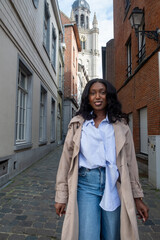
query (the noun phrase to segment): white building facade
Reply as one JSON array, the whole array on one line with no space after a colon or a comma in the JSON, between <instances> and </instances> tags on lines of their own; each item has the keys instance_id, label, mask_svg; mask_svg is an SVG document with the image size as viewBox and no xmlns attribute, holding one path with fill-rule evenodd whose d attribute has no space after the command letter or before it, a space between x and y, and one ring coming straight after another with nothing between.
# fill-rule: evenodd
<instances>
[{"instance_id":1,"label":"white building facade","mask_svg":"<svg viewBox=\"0 0 160 240\"><path fill-rule=\"evenodd\" d=\"M88 76L90 80L94 78L98 78L99 76L98 70L100 54L99 52L98 41L99 32L98 23L96 16L96 14L94 14L92 25L92 28L90 28L90 7L86 0L76 0L72 5L72 11L71 16L74 16L74 18L78 26L79 33L81 42L82 51L80 52L78 57L79 57L78 61L80 65L83 65L86 70Z\"/></svg>"},{"instance_id":2,"label":"white building facade","mask_svg":"<svg viewBox=\"0 0 160 240\"><path fill-rule=\"evenodd\" d=\"M57 0L43 0L45 1L35 0L30 1L22 0L7 0L5 1L0 1L1 16L0 27L0 70L1 74L0 81L0 163L0 186L8 182L13 177L19 173L53 149L57 144L57 133L56 128L58 119L61 120L62 105L61 94L57 93L60 87L59 78L59 66L63 67L63 56L59 61L60 53L59 55L60 34L63 32ZM59 137L58 141L61 141L60 130L61 123L59 123ZM59 112L57 117L57 109L59 106Z\"/></svg>"}]
</instances>

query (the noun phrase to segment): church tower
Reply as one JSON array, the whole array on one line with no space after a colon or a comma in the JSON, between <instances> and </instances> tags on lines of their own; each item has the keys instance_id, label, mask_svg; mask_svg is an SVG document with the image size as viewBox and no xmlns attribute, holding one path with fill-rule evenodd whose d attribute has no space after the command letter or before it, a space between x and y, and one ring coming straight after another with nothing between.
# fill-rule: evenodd
<instances>
[{"instance_id":1,"label":"church tower","mask_svg":"<svg viewBox=\"0 0 160 240\"><path fill-rule=\"evenodd\" d=\"M99 77L98 70L99 58L100 56L98 46L98 37L99 33L98 22L96 17L96 13L94 13L93 21L92 24L92 28L90 28L90 7L86 0L76 0L72 5L71 19L75 19L75 20L77 24L79 32L81 43L82 50L78 55L79 59L79 63L84 66L87 72L89 79L90 80Z\"/></svg>"}]
</instances>

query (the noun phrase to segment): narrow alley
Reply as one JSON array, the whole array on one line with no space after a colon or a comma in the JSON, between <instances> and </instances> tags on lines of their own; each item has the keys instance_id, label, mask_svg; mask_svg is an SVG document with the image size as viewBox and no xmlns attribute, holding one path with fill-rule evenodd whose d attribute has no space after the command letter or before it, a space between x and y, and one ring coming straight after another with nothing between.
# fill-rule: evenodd
<instances>
[{"instance_id":1,"label":"narrow alley","mask_svg":"<svg viewBox=\"0 0 160 240\"><path fill-rule=\"evenodd\" d=\"M0 240L59 240L60 236L63 218L60 218L56 215L54 207L54 196L55 180L58 163L61 153L63 147L58 147L48 155L14 178L7 186L3 187L0 191ZM150 209L150 219L144 224L139 220L138 220L140 236L140 240L156 240L160 239L160 191L155 190L153 186L149 184L146 178L141 178L141 182L145 193L145 201Z\"/></svg>"}]
</instances>

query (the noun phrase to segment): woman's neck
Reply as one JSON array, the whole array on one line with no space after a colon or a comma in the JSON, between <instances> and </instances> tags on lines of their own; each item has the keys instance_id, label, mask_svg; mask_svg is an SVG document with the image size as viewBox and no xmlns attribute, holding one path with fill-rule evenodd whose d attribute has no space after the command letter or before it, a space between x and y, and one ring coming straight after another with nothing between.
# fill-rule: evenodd
<instances>
[{"instance_id":1,"label":"woman's neck","mask_svg":"<svg viewBox=\"0 0 160 240\"><path fill-rule=\"evenodd\" d=\"M95 116L96 114L96 119L101 119L102 120L106 118L106 113L107 115L106 111L94 111Z\"/></svg>"},{"instance_id":2,"label":"woman's neck","mask_svg":"<svg viewBox=\"0 0 160 240\"><path fill-rule=\"evenodd\" d=\"M94 118L95 126L96 128L97 126L97 129L101 121L103 121L106 117L106 112L104 112L94 111L94 112L96 116L95 120Z\"/></svg>"}]
</instances>

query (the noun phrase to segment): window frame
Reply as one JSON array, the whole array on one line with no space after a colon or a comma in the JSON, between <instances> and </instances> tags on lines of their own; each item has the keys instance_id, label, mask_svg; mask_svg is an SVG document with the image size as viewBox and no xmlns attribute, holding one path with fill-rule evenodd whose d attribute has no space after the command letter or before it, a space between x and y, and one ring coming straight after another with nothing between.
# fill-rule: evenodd
<instances>
[{"instance_id":1,"label":"window frame","mask_svg":"<svg viewBox=\"0 0 160 240\"><path fill-rule=\"evenodd\" d=\"M85 18L84 14L81 14L80 17L80 26L81 28L85 28Z\"/></svg>"},{"instance_id":2,"label":"window frame","mask_svg":"<svg viewBox=\"0 0 160 240\"><path fill-rule=\"evenodd\" d=\"M47 91L45 87L41 84L40 91L40 103L39 120L39 145L43 145L47 143ZM44 98L43 100L42 95L43 93ZM43 113L43 114L41 117L41 113ZM43 110L42 112L42 108L43 106ZM41 101L44 100L44 102ZM42 132L41 130L42 127Z\"/></svg>"},{"instance_id":3,"label":"window frame","mask_svg":"<svg viewBox=\"0 0 160 240\"><path fill-rule=\"evenodd\" d=\"M131 37L130 37L126 44L127 54L127 65L126 72L127 72L126 76L129 77L132 75L132 48Z\"/></svg>"},{"instance_id":4,"label":"window frame","mask_svg":"<svg viewBox=\"0 0 160 240\"><path fill-rule=\"evenodd\" d=\"M26 63L21 56L18 55L17 73L16 100L15 120L15 138L14 149L15 151L18 150L32 147L32 113L33 85L33 79L32 81L33 76L33 72L29 66ZM24 137L23 139L18 137L18 135L20 131L19 126L20 128L20 121L19 123L20 115L20 109L19 109L21 104L20 101L20 94L18 93L22 93L23 91L23 94L26 94L25 99L25 112L24 116L25 116L24 122L25 120L24 127ZM20 87L19 81L20 73L24 75L25 76L25 80L27 83L27 89L24 89L21 85Z\"/></svg>"},{"instance_id":5,"label":"window frame","mask_svg":"<svg viewBox=\"0 0 160 240\"><path fill-rule=\"evenodd\" d=\"M145 35L140 32L138 34L138 52L137 56L138 58L137 62L140 64L145 58L146 54L146 42ZM138 30L141 31L145 30L145 25L144 21L143 21L141 26L140 26Z\"/></svg>"},{"instance_id":6,"label":"window frame","mask_svg":"<svg viewBox=\"0 0 160 240\"><path fill-rule=\"evenodd\" d=\"M50 136L51 142L55 142L56 140L56 102L54 98L52 96L51 101L51 124L50 131L51 129L50 134L51 134Z\"/></svg>"},{"instance_id":7,"label":"window frame","mask_svg":"<svg viewBox=\"0 0 160 240\"><path fill-rule=\"evenodd\" d=\"M43 28L43 45L49 57L50 47L50 18L51 16L49 10L49 5L46 0L45 0L44 5L44 13Z\"/></svg>"},{"instance_id":8,"label":"window frame","mask_svg":"<svg viewBox=\"0 0 160 240\"><path fill-rule=\"evenodd\" d=\"M62 65L60 61L59 64L59 79L58 86L61 91L62 89Z\"/></svg>"},{"instance_id":9,"label":"window frame","mask_svg":"<svg viewBox=\"0 0 160 240\"><path fill-rule=\"evenodd\" d=\"M86 28L89 29L89 18L90 17L86 16Z\"/></svg>"},{"instance_id":10,"label":"window frame","mask_svg":"<svg viewBox=\"0 0 160 240\"><path fill-rule=\"evenodd\" d=\"M52 48L51 53L51 59L52 67L53 65L55 72L56 70L56 63L57 53L56 55L57 51L57 39L56 30L53 24L52 25L52 46L51 50Z\"/></svg>"},{"instance_id":11,"label":"window frame","mask_svg":"<svg viewBox=\"0 0 160 240\"><path fill-rule=\"evenodd\" d=\"M79 24L79 20L78 22L79 18L78 14L76 14L75 17L76 23L78 27Z\"/></svg>"},{"instance_id":12,"label":"window frame","mask_svg":"<svg viewBox=\"0 0 160 240\"><path fill-rule=\"evenodd\" d=\"M147 107L142 107L144 108L139 109L139 126L140 130L139 128L140 145L140 153L146 155L148 155L148 111ZM142 117L144 117L145 115L145 123L144 120L142 125Z\"/></svg>"}]
</instances>

